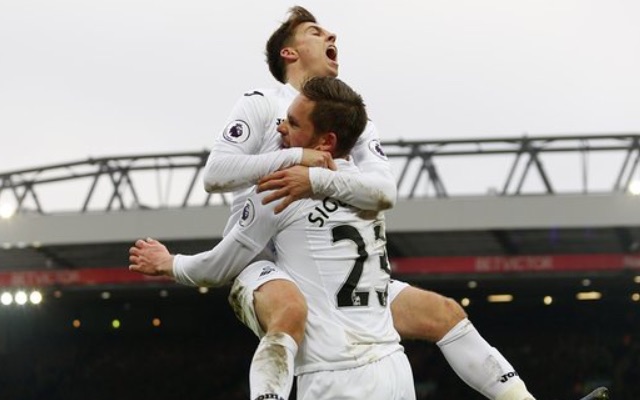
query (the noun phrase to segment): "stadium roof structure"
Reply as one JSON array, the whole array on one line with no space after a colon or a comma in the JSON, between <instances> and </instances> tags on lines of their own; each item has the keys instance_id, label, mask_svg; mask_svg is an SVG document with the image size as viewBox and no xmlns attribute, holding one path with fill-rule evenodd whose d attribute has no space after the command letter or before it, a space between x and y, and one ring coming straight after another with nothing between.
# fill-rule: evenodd
<instances>
[{"instance_id":1,"label":"stadium roof structure","mask_svg":"<svg viewBox=\"0 0 640 400\"><path fill-rule=\"evenodd\" d=\"M383 143L384 149L396 172L400 200L395 208L386 213L389 256L397 274L441 290L469 289L470 282L485 281L487 287L506 283L519 290L542 286L563 291L567 284L587 286L585 282L600 281L612 291L640 291L640 199L636 181L640 159L640 134L614 134L610 135L566 135ZM201 174L208 155L207 151L187 153L135 155L98 158L0 173L0 210L8 205L10 210L0 222L0 287L75 287L83 290L110 287L169 287L171 282L133 278L127 270L128 247L138 238L153 237L164 241L173 252L191 253L208 249L219 241L228 216L229 195L207 194L201 189Z\"/></svg>"}]
</instances>

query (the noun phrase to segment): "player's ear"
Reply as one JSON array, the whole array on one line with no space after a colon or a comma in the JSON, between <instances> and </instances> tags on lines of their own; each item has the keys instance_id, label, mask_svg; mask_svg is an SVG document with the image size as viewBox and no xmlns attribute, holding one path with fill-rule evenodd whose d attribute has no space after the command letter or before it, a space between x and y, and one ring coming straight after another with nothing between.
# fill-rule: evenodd
<instances>
[{"instance_id":1,"label":"player's ear","mask_svg":"<svg viewBox=\"0 0 640 400\"><path fill-rule=\"evenodd\" d=\"M280 56L287 61L295 61L299 58L297 51L291 47L285 47L280 50Z\"/></svg>"},{"instance_id":2,"label":"player's ear","mask_svg":"<svg viewBox=\"0 0 640 400\"><path fill-rule=\"evenodd\" d=\"M318 150L330 152L332 155L336 149L337 145L337 135L333 132L327 132L320 137L317 148Z\"/></svg>"}]
</instances>

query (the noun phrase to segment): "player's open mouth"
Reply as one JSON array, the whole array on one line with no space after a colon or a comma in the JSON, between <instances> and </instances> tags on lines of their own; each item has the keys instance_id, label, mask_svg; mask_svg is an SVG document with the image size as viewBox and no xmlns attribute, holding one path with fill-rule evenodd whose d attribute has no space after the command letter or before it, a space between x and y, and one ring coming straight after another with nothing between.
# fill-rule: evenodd
<instances>
[{"instance_id":1,"label":"player's open mouth","mask_svg":"<svg viewBox=\"0 0 640 400\"><path fill-rule=\"evenodd\" d=\"M337 62L338 52L337 47L331 45L327 48L326 52L326 56L331 60L335 62Z\"/></svg>"}]
</instances>

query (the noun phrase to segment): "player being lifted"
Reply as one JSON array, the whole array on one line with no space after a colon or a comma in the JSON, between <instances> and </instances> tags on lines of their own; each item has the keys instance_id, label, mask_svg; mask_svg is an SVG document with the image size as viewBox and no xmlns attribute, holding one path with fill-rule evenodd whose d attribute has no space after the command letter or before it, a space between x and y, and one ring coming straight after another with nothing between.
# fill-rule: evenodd
<instances>
[{"instance_id":1,"label":"player being lifted","mask_svg":"<svg viewBox=\"0 0 640 400\"><path fill-rule=\"evenodd\" d=\"M132 270L153 275L168 275L185 284L204 286L218 286L229 282L237 275L234 293L244 304L253 304L254 291L265 281L282 280L296 284L307 298L309 310L305 340L301 341L295 364L295 371L298 376L298 398L311 400L332 399L414 400L415 396L411 367L400 343L400 337L394 328L387 297L390 273L385 250L384 221L374 216L363 217L361 210L331 198L299 200L276 215L273 204L262 205L266 193L253 190L246 199L240 219L218 245L210 251L192 256L180 255L173 257L157 242L143 242L132 249ZM289 108L287 118L278 125L285 147L313 148L330 153L340 173L358 175L360 170L349 160L349 153L367 123L367 115L362 98L343 82L334 77L315 77L305 83ZM296 345L291 342L292 354L276 353L273 358L280 360L280 367L263 370L266 380L259 391L252 390L251 399L283 399L288 397L290 387L269 386L269 379L278 380L285 366L291 370ZM277 256L276 267L270 262L257 262L244 269L267 245L272 240ZM242 309L242 315L258 334L262 334L253 306ZM275 334L276 339L285 333Z\"/></svg>"},{"instance_id":2,"label":"player being lifted","mask_svg":"<svg viewBox=\"0 0 640 400\"><path fill-rule=\"evenodd\" d=\"M242 96L232 111L227 126L215 141L205 169L204 186L209 192L235 190L231 216L225 234L238 221L252 186L259 181L259 190L274 190L264 197L263 202L281 201L274 209L279 213L294 201L306 197L330 197L364 210L375 212L393 207L396 199L396 187L389 163L381 150L377 132L373 124L369 123L350 154L361 174L347 174L336 170L329 153L296 148L281 149L281 138L277 131L278 124L286 118L286 111L306 79L315 76L338 76L338 51L336 45L336 35L319 26L314 16L302 7L292 7L288 17L270 37L265 48L270 72L282 85L277 88L251 91ZM506 400L534 399L514 369L498 350L486 342L471 323L461 306L449 298L393 280L389 287L389 299L395 327L402 337L428 340L437 344L451 366L463 381L489 399ZM255 286L253 304L244 304L237 309L245 310L255 308L258 320L250 323L244 315L238 316L262 338L254 356L250 373L253 382L264 381L265 364L273 362L263 356L275 348L293 353L302 340L307 312L305 299L295 284L287 279L275 279ZM281 376L281 386L290 386L291 376Z\"/></svg>"}]
</instances>

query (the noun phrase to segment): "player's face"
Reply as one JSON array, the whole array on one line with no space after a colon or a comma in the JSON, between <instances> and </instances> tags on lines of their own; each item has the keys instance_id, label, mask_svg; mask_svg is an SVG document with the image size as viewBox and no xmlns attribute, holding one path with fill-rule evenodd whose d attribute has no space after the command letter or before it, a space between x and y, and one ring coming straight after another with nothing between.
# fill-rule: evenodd
<instances>
[{"instance_id":1,"label":"player's face","mask_svg":"<svg viewBox=\"0 0 640 400\"><path fill-rule=\"evenodd\" d=\"M294 147L313 148L317 145L319 138L315 133L315 129L310 117L312 111L315 103L304 96L300 94L293 101L288 110L287 119L280 123L278 130L282 137L282 143L284 148Z\"/></svg>"},{"instance_id":2,"label":"player's face","mask_svg":"<svg viewBox=\"0 0 640 400\"><path fill-rule=\"evenodd\" d=\"M324 76L336 77L338 74L338 52L335 44L336 40L336 35L326 30L315 23L307 22L297 26L294 36L292 46L298 53L300 63L307 72L307 77Z\"/></svg>"}]
</instances>

